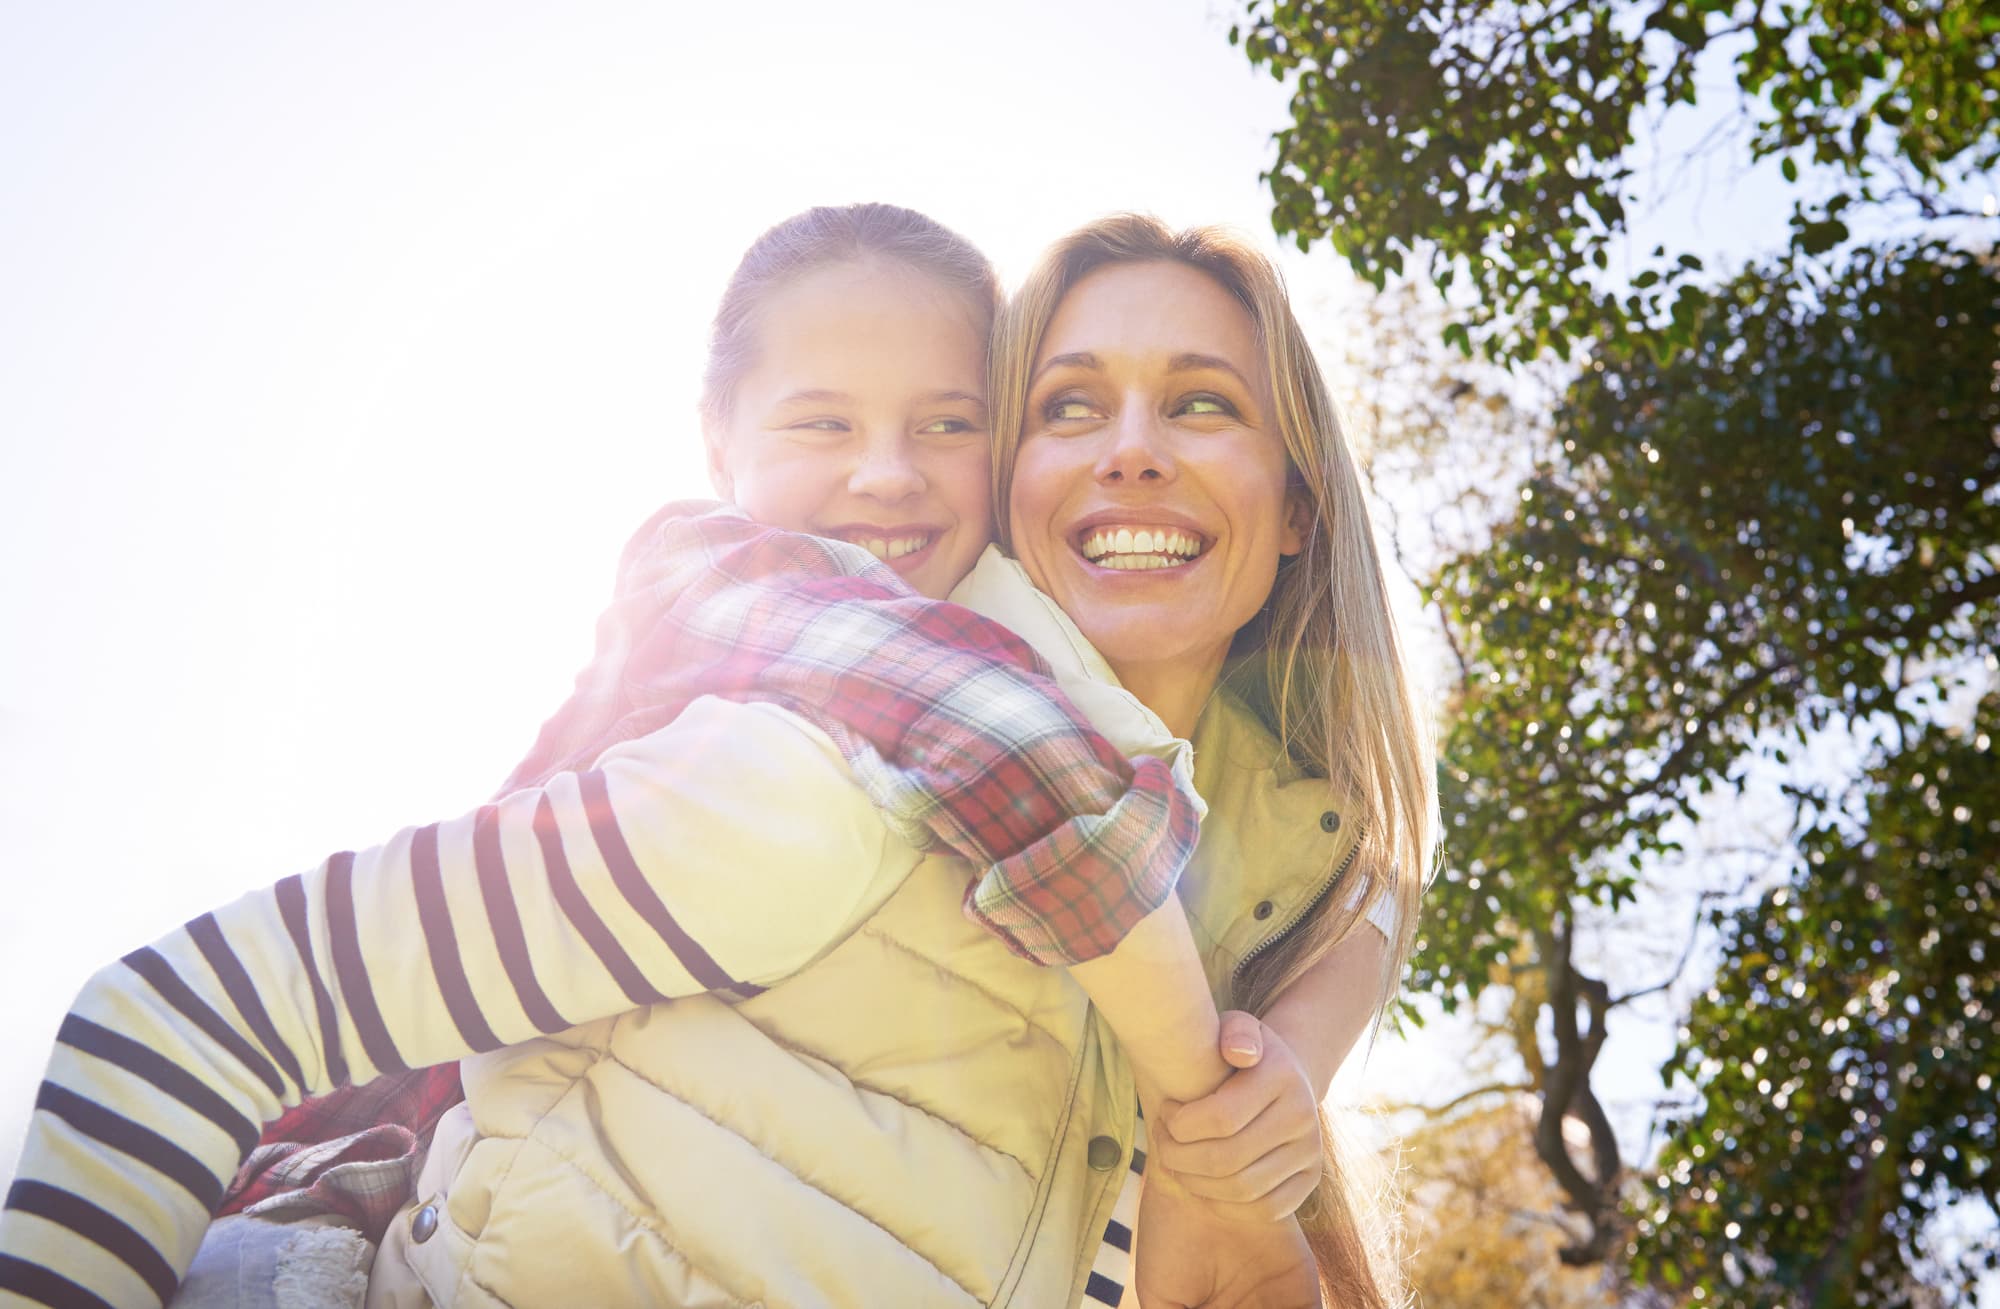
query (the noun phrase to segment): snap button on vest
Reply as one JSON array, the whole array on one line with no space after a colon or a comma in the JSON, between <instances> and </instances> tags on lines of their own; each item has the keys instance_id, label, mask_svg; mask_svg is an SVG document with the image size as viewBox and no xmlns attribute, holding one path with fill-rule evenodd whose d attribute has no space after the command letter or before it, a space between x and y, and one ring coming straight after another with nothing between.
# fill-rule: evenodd
<instances>
[{"instance_id":1,"label":"snap button on vest","mask_svg":"<svg viewBox=\"0 0 2000 1309\"><path fill-rule=\"evenodd\" d=\"M1116 1139L1109 1136L1096 1136L1089 1142L1087 1152L1087 1163L1092 1170L1105 1171L1116 1166L1123 1153Z\"/></svg>"},{"instance_id":2,"label":"snap button on vest","mask_svg":"<svg viewBox=\"0 0 2000 1309\"><path fill-rule=\"evenodd\" d=\"M1273 902L1269 900L1262 900L1253 909L1253 917L1260 921L1267 919L1271 916L1274 908Z\"/></svg>"},{"instance_id":3,"label":"snap button on vest","mask_svg":"<svg viewBox=\"0 0 2000 1309\"><path fill-rule=\"evenodd\" d=\"M1323 831L1330 833L1338 831L1341 825L1341 817L1335 812L1330 810L1322 813L1320 817L1320 825Z\"/></svg>"},{"instance_id":4,"label":"snap button on vest","mask_svg":"<svg viewBox=\"0 0 2000 1309\"><path fill-rule=\"evenodd\" d=\"M437 1210L435 1204L426 1204L418 1209L412 1218L411 1235L413 1241L420 1244L425 1242L435 1233L438 1223Z\"/></svg>"}]
</instances>

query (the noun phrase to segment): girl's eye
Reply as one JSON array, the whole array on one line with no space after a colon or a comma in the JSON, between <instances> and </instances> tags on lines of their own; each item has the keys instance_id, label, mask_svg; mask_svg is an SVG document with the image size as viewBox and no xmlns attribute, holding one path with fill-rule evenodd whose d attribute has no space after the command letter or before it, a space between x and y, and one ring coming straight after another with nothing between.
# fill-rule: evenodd
<instances>
[{"instance_id":1,"label":"girl's eye","mask_svg":"<svg viewBox=\"0 0 2000 1309\"><path fill-rule=\"evenodd\" d=\"M1052 422L1085 420L1094 416L1094 411L1087 401L1072 397L1061 397L1050 401L1044 408L1044 420Z\"/></svg>"},{"instance_id":2,"label":"girl's eye","mask_svg":"<svg viewBox=\"0 0 2000 1309\"><path fill-rule=\"evenodd\" d=\"M921 434L936 435L962 435L974 432L976 428L970 421L957 417L939 417L919 429Z\"/></svg>"},{"instance_id":3,"label":"girl's eye","mask_svg":"<svg viewBox=\"0 0 2000 1309\"><path fill-rule=\"evenodd\" d=\"M1202 394L1189 397L1182 402L1175 413L1198 416L1235 416L1235 408L1220 397L1208 394Z\"/></svg>"},{"instance_id":4,"label":"girl's eye","mask_svg":"<svg viewBox=\"0 0 2000 1309\"><path fill-rule=\"evenodd\" d=\"M813 432L840 433L848 430L848 425L844 420L833 418L815 418L800 421L789 425L791 430Z\"/></svg>"}]
</instances>

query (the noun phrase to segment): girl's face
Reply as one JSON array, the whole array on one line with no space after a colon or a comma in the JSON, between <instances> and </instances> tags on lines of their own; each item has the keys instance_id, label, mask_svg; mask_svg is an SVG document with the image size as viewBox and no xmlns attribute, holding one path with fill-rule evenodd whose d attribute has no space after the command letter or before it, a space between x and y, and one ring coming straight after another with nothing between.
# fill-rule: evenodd
<instances>
[{"instance_id":1,"label":"girl's face","mask_svg":"<svg viewBox=\"0 0 2000 1309\"><path fill-rule=\"evenodd\" d=\"M757 358L736 384L727 423L707 433L710 469L717 490L762 523L860 544L882 559L921 594L942 599L970 569L993 533L989 503L989 432L984 399L986 342L964 297L920 272L891 265L850 262L812 270L774 292L759 310Z\"/></svg>"},{"instance_id":2,"label":"girl's face","mask_svg":"<svg viewBox=\"0 0 2000 1309\"><path fill-rule=\"evenodd\" d=\"M1069 614L1131 690L1180 730L1188 730L1213 686L1233 637L1266 603L1282 556L1300 550L1304 502L1287 491L1288 459L1275 425L1264 360L1250 315L1222 285L1201 271L1171 261L1112 265L1087 274L1064 296L1043 337L1032 376L1011 496L1010 525L1016 553L1034 581Z\"/></svg>"}]
</instances>

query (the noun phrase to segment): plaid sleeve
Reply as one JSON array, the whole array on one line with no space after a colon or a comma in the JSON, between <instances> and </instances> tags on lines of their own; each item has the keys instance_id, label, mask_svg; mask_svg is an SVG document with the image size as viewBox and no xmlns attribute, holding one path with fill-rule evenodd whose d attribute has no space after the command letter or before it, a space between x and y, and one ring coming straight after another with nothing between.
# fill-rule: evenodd
<instances>
[{"instance_id":1,"label":"plaid sleeve","mask_svg":"<svg viewBox=\"0 0 2000 1309\"><path fill-rule=\"evenodd\" d=\"M1088 725L1031 647L1004 627L962 607L913 595L892 571L855 546L771 529L730 514L668 514L653 520L645 548L629 551L619 604L646 617L628 643L613 738L640 735L703 694L777 702L828 733L891 826L920 846L943 846L982 870L967 891L965 912L1021 955L1039 963L1073 963L1105 954L1171 893L1198 837L1198 810L1164 760L1145 756L1129 761Z\"/></svg>"}]
</instances>

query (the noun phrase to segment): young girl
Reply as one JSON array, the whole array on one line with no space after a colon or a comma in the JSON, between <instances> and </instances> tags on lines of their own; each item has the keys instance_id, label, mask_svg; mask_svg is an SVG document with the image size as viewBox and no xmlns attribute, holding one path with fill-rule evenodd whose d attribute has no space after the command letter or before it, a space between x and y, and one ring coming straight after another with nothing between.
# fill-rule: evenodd
<instances>
[{"instance_id":1,"label":"young girl","mask_svg":"<svg viewBox=\"0 0 2000 1309\"><path fill-rule=\"evenodd\" d=\"M1127 749L1156 751L1129 774L1025 684L1032 658L978 625L946 632L839 551L709 520L665 524L665 548L639 559L646 597L674 597L638 638L672 637L674 660L648 662L644 648L605 654L660 674L634 702L576 703L552 725L521 772L563 771L460 820L409 832L200 920L93 981L66 1025L0 1234L0 1286L38 1302L156 1303L170 1289L231 1162L277 1106L335 1083L513 1044L467 1066L468 1104L446 1125L409 1222L392 1228L376 1301L801 1302L960 1299L1073 1299L1129 1140L1130 1079L1060 975L1023 962L1100 960L1077 971L1151 1080L1185 1100L1215 1085L1213 1008L1187 1000L1187 930L1168 894L1192 834L1169 780L1177 745L1127 701L1094 706ZM716 478L756 515L858 543L933 595L949 588L986 542L981 301L926 257L875 250L882 227L916 229L936 255L956 239L904 212L850 210L847 250L803 216L754 248L720 315L705 412ZM963 881L915 864L936 834L987 867L958 917ZM520 1186L541 1158L615 1165L566 1194L562 1169ZM772 580L804 565L839 584L774 600ZM1016 802L1039 794L1060 804L1030 806L1039 846L1003 821ZM998 750L978 734L998 712L1025 731ZM888 687L924 708L869 725ZM618 1261L565 1259L585 1248L632 1250ZM748 999L653 1002L722 989ZM967 633L990 654L957 651Z\"/></svg>"}]
</instances>

